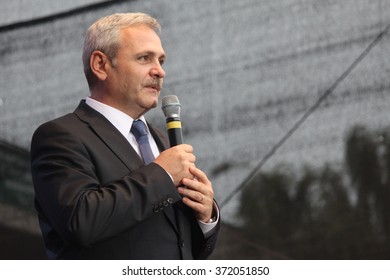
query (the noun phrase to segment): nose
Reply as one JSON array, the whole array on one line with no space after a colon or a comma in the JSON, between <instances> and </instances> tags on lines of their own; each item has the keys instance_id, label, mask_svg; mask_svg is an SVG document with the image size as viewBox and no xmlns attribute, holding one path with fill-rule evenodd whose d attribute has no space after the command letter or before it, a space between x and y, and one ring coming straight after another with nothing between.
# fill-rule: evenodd
<instances>
[{"instance_id":1,"label":"nose","mask_svg":"<svg viewBox=\"0 0 390 280\"><path fill-rule=\"evenodd\" d=\"M157 78L164 78L165 76L165 72L160 62L156 62L156 63L151 69L151 76Z\"/></svg>"}]
</instances>

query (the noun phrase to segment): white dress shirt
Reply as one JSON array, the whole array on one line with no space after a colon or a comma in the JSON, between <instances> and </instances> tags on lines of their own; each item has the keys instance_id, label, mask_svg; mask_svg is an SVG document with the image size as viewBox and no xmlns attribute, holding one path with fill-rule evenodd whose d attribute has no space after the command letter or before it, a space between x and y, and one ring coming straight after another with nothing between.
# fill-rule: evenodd
<instances>
[{"instance_id":1,"label":"white dress shirt","mask_svg":"<svg viewBox=\"0 0 390 280\"><path fill-rule=\"evenodd\" d=\"M139 148L134 135L131 132L131 127L134 120L133 118L121 111L98 101L87 96L85 103L100 113L110 121L128 141L141 158L142 158ZM217 210L216 217L215 221L209 223L205 223L201 221L198 222L203 232L206 237L213 233L212 229L216 226L219 216L219 211ZM143 115L139 119L143 121L147 127L148 133L148 137L151 148L154 155L156 158L160 152L154 139L151 135L147 124ZM215 209L218 209L215 205L214 206ZM171 177L173 177L167 172Z\"/></svg>"},{"instance_id":2,"label":"white dress shirt","mask_svg":"<svg viewBox=\"0 0 390 280\"><path fill-rule=\"evenodd\" d=\"M88 105L100 113L110 121L128 141L138 154L142 158L138 145L134 136L131 132L131 127L134 120L133 118L121 111L105 104L95 100L87 96L86 100L86 104ZM147 128L148 132L148 137L151 148L154 155L156 157L160 154L156 143L154 139L151 135L144 116L138 118L144 122Z\"/></svg>"}]
</instances>

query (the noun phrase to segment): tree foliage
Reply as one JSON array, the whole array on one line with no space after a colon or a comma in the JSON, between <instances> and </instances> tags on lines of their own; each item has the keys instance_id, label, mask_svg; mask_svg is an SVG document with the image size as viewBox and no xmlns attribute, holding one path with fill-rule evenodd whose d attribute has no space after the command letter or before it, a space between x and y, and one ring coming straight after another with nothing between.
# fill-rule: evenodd
<instances>
[{"instance_id":1,"label":"tree foliage","mask_svg":"<svg viewBox=\"0 0 390 280\"><path fill-rule=\"evenodd\" d=\"M270 172L259 172L257 176L251 180L243 191L239 213L243 221L240 237L266 250L256 250L241 252L243 256L250 253L250 258L265 259L274 258L278 256L295 259L390 259L390 177L390 140L387 136L386 131L373 132L361 126L355 126L347 135L345 145L345 166L337 168L328 164L321 168L317 169L306 167L298 175L289 170L288 166L281 166ZM273 251L278 254L266 254Z\"/></svg>"}]
</instances>

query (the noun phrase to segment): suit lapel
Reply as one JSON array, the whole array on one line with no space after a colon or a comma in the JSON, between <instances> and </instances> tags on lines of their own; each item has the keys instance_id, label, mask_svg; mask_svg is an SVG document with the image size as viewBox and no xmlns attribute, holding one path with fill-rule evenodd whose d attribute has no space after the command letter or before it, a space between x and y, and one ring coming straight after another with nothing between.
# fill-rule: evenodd
<instances>
[{"instance_id":1,"label":"suit lapel","mask_svg":"<svg viewBox=\"0 0 390 280\"><path fill-rule=\"evenodd\" d=\"M90 127L96 134L128 168L130 170L134 170L145 164L127 140L104 116L86 104L84 99L82 100L74 112L82 122L88 123ZM162 152L169 147L167 138L160 130L153 128L148 122L149 129L161 153ZM172 207L166 207L163 213L173 227L178 233L178 227L176 222L175 213Z\"/></svg>"},{"instance_id":2,"label":"suit lapel","mask_svg":"<svg viewBox=\"0 0 390 280\"><path fill-rule=\"evenodd\" d=\"M142 160L135 151L125 137L101 114L87 105L86 105L84 100L82 100L77 108L74 113L78 116L81 121L88 123L90 127L95 133L127 167L130 171L140 167L143 163Z\"/></svg>"}]
</instances>

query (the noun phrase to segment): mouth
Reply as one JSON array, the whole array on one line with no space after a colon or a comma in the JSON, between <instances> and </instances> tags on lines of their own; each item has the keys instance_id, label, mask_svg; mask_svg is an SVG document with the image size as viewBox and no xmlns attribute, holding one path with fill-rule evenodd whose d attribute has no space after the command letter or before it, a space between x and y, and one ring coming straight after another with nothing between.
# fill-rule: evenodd
<instances>
[{"instance_id":1,"label":"mouth","mask_svg":"<svg viewBox=\"0 0 390 280\"><path fill-rule=\"evenodd\" d=\"M162 86L162 82L158 80L156 80L151 82L150 82L144 85L145 88L149 88L159 92L160 90L161 92Z\"/></svg>"},{"instance_id":2,"label":"mouth","mask_svg":"<svg viewBox=\"0 0 390 280\"><path fill-rule=\"evenodd\" d=\"M161 91L161 87L159 86L146 86L146 87L157 91Z\"/></svg>"}]
</instances>

